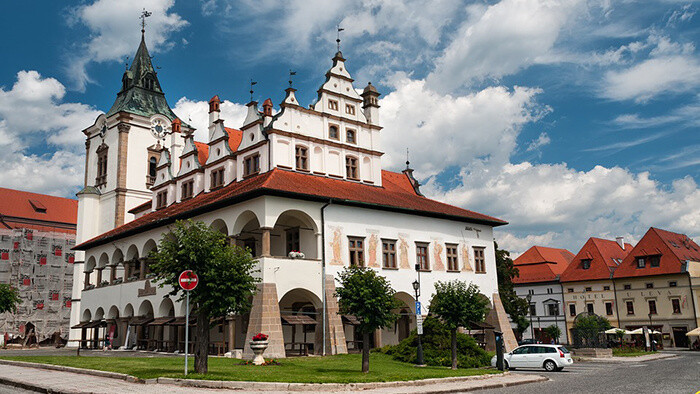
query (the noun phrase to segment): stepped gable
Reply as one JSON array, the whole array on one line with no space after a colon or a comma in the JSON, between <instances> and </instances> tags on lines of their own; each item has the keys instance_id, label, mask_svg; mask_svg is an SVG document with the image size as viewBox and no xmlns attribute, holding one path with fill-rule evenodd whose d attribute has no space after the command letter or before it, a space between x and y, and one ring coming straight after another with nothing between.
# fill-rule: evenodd
<instances>
[{"instance_id":1,"label":"stepped gable","mask_svg":"<svg viewBox=\"0 0 700 394\"><path fill-rule=\"evenodd\" d=\"M615 241L591 237L576 255L567 268L560 276L560 282L572 282L577 281L611 279L613 273L618 267L622 261L630 252L633 248L632 244L626 243L624 249ZM590 268L584 270L582 260L591 259Z\"/></svg>"},{"instance_id":2,"label":"stepped gable","mask_svg":"<svg viewBox=\"0 0 700 394\"><path fill-rule=\"evenodd\" d=\"M683 273L686 268L686 261L700 262L700 246L691 239L687 235L651 227L623 261L619 268L615 271L614 278L620 278ZM644 268L637 268L637 257L660 255L659 267L651 267L648 259Z\"/></svg>"},{"instance_id":3,"label":"stepped gable","mask_svg":"<svg viewBox=\"0 0 700 394\"><path fill-rule=\"evenodd\" d=\"M533 246L513 261L519 272L519 276L514 278L512 283L519 284L552 281L557 280L559 275L567 268L569 264L574 258L574 254L567 250L540 246Z\"/></svg>"},{"instance_id":4,"label":"stepped gable","mask_svg":"<svg viewBox=\"0 0 700 394\"><path fill-rule=\"evenodd\" d=\"M193 198L150 213L76 246L76 250L83 250L148 229L155 228L179 219L183 219L263 195L275 195L314 201L327 201L331 199L338 204L388 210L433 217L487 224L493 226L506 225L506 221L432 200L416 194L412 187L408 189L399 177L405 175L385 171L381 173L391 179L381 187L274 168L276 169L254 176L239 182L234 182L220 189L207 193L203 193Z\"/></svg>"}]
</instances>

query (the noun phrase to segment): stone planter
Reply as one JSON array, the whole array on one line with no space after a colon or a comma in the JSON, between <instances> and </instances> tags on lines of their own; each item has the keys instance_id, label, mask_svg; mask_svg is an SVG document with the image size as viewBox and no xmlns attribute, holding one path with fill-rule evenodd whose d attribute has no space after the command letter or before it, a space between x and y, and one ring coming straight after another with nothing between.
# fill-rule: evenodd
<instances>
[{"instance_id":1,"label":"stone planter","mask_svg":"<svg viewBox=\"0 0 700 394\"><path fill-rule=\"evenodd\" d=\"M250 341L250 347L254 354L253 365L261 365L265 363L263 356L264 351L267 349L269 343L266 339L265 341Z\"/></svg>"}]
</instances>

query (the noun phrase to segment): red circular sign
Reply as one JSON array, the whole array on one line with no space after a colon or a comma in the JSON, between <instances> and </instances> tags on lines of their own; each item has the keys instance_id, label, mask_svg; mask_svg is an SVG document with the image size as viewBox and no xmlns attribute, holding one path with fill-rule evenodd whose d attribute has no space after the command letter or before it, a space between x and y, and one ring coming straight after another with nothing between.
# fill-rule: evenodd
<instances>
[{"instance_id":1,"label":"red circular sign","mask_svg":"<svg viewBox=\"0 0 700 394\"><path fill-rule=\"evenodd\" d=\"M179 277L179 283L182 289L187 290L193 290L198 284L198 276L191 270L186 270L181 273Z\"/></svg>"}]
</instances>

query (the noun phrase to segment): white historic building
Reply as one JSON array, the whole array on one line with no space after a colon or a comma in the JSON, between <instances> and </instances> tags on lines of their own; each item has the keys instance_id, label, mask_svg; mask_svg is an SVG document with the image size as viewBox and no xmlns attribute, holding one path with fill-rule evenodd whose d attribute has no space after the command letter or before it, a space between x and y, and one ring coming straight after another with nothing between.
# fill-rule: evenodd
<instances>
[{"instance_id":1,"label":"white historic building","mask_svg":"<svg viewBox=\"0 0 700 394\"><path fill-rule=\"evenodd\" d=\"M492 217L434 201L422 196L409 167L401 173L382 170L381 131L377 90L370 84L358 95L341 53L336 52L314 104L303 108L290 87L274 116L272 101L250 102L246 119L238 129L228 128L220 117L218 95L210 100L208 142L193 141L193 128L180 121L167 105L143 39L130 69L124 73L122 88L112 109L87 128L85 189L79 193L78 250L85 252L81 264L76 264L71 337L83 340L83 345L97 346L106 335L114 338L114 345L173 351L183 348L185 305L167 296L168 289L157 287L148 268L149 253L175 220L189 218L203 222L226 234L233 244L248 247L258 262L262 280L249 315L224 317L211 331L212 353L247 348L246 343L255 332L270 333L269 357L281 357L293 353L343 353L358 347L354 331L357 318L338 315L334 278L342 268L354 264L375 268L390 281L403 305L396 325L376 333L372 340L375 346L397 343L415 327L414 282L419 265L424 315L436 281L463 280L477 284L494 305L488 320L496 329L506 330L507 346L512 347L513 337L498 296L492 228L507 223Z\"/></svg>"}]
</instances>

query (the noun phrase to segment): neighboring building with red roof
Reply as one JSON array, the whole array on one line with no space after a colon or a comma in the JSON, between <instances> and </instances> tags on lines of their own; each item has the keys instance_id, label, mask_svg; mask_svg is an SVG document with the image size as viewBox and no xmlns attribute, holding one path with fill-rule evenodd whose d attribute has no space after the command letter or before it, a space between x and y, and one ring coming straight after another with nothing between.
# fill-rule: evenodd
<instances>
[{"instance_id":1,"label":"neighboring building with red roof","mask_svg":"<svg viewBox=\"0 0 700 394\"><path fill-rule=\"evenodd\" d=\"M19 290L21 301L16 313L8 313L0 314L0 335L8 334L21 337L18 342L22 343L29 335L29 343L45 340L57 333L64 338L68 336L71 307L71 289L73 282L73 273L74 253L71 249L75 244L77 209L78 202L76 200L4 188L0 188L0 283L9 284Z\"/></svg>"},{"instance_id":2,"label":"neighboring building with red roof","mask_svg":"<svg viewBox=\"0 0 700 394\"><path fill-rule=\"evenodd\" d=\"M613 324L617 323L618 313L612 276L614 272L633 248L631 244L625 243L623 238L619 237L615 240L609 240L591 237L583 246L560 276L564 294L565 313L570 343L573 338L571 330L576 316L583 312L592 313L606 317Z\"/></svg>"},{"instance_id":3,"label":"neighboring building with red roof","mask_svg":"<svg viewBox=\"0 0 700 394\"><path fill-rule=\"evenodd\" d=\"M220 97L210 98L207 142L195 142L193 130L175 117L162 99L156 108L136 109L128 105L101 117L84 131L94 151L89 147L85 189L80 194L79 251L85 251L79 310L74 316L75 336L93 345L99 342L99 325L107 325L116 345L132 346L124 335L130 325L158 324L158 340L168 341L181 335L181 325L174 323L184 313L182 302L166 296L171 289L152 287L147 257L176 219L200 220L229 236L233 244L248 248L257 259L262 277L261 291L255 297L249 318L238 317L238 324L210 332L212 341L227 341L231 352L239 346L247 356L251 350L245 345L252 334L263 330L271 336L267 356L285 358L299 323L319 331L325 323L326 338L310 333L317 355L325 347L328 354L345 353L355 341L357 319L337 316L337 304L322 301L333 298L334 277L347 266L358 265L374 268L391 282L402 305L402 315L395 327L376 333L374 345L394 344L408 336L416 324L412 283L418 266L426 305L436 282L458 279L475 283L494 304L486 322L504 332L507 350L515 347L515 339L498 304L493 228L507 223L500 219L423 197L410 167L400 173L383 170L377 89L369 83L361 94L357 93L341 52L336 53L313 106L301 106L292 87L288 88L276 114L271 100L247 103L247 115L240 129L228 128L220 115ZM132 70L142 70L147 93L163 98L142 42ZM128 70L120 100L132 88ZM492 348L493 335L485 336ZM148 331L136 329L141 337Z\"/></svg>"},{"instance_id":4,"label":"neighboring building with red roof","mask_svg":"<svg viewBox=\"0 0 700 394\"><path fill-rule=\"evenodd\" d=\"M631 330L651 324L654 330L662 332L664 346L688 347L688 339L685 334L700 324L698 309L700 305L700 246L686 235L651 227L621 263L614 273L614 280L619 308L619 324L623 328Z\"/></svg>"},{"instance_id":5,"label":"neighboring building with red roof","mask_svg":"<svg viewBox=\"0 0 700 394\"><path fill-rule=\"evenodd\" d=\"M562 334L558 341L568 344L568 337L564 315L561 310L563 303L562 287L559 282L559 277L575 256L569 250L539 246L533 246L514 260L514 266L519 270L519 275L512 279L517 296L529 299L531 326L522 333L522 339L533 339L548 344L551 340L543 329L553 324L559 326ZM515 330L517 325L511 322Z\"/></svg>"}]
</instances>

